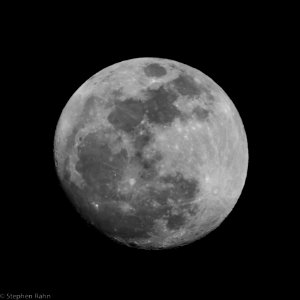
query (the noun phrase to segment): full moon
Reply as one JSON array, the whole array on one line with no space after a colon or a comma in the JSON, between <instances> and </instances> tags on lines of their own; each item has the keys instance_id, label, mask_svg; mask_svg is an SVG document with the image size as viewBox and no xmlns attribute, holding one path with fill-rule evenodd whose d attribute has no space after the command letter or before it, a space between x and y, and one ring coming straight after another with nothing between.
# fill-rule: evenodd
<instances>
[{"instance_id":1,"label":"full moon","mask_svg":"<svg viewBox=\"0 0 300 300\"><path fill-rule=\"evenodd\" d=\"M98 72L79 87L66 104L59 119L55 133L54 148L55 163L59 179L68 197L82 217L97 228L103 234L116 241L128 246L146 249L162 249L182 246L200 239L219 226L232 210L241 194L246 179L248 163L248 150L246 134L241 118L236 108L225 92L210 78L197 69L176 61L158 58L137 58L117 63Z\"/></svg>"}]
</instances>

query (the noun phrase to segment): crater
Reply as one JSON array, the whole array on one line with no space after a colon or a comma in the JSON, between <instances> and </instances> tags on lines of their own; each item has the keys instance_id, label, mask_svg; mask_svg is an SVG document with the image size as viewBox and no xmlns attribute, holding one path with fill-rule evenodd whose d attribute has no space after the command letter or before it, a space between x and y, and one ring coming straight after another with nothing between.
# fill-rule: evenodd
<instances>
[{"instance_id":1,"label":"crater","mask_svg":"<svg viewBox=\"0 0 300 300\"><path fill-rule=\"evenodd\" d=\"M164 67L157 63L152 63L148 65L143 69L146 76L151 77L162 77L166 75L167 73L166 69Z\"/></svg>"},{"instance_id":2,"label":"crater","mask_svg":"<svg viewBox=\"0 0 300 300\"><path fill-rule=\"evenodd\" d=\"M197 119L202 122L208 119L210 113L209 110L206 109L199 106L196 106L193 110L193 112L196 116Z\"/></svg>"}]
</instances>

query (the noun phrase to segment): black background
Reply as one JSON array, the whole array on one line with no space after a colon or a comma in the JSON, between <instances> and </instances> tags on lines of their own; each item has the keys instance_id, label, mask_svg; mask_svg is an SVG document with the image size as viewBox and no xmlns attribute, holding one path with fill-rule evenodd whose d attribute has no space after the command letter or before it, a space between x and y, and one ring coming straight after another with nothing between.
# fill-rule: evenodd
<instances>
[{"instance_id":1,"label":"black background","mask_svg":"<svg viewBox=\"0 0 300 300\"><path fill-rule=\"evenodd\" d=\"M266 286L265 276L273 267L268 249L271 227L265 216L265 207L271 204L265 196L264 189L260 179L264 171L259 165L266 153L260 143L268 143L269 136L260 137L261 131L268 130L264 110L263 100L271 57L267 29L236 25L224 30L221 23L205 36L199 24L188 24L188 17L184 25L174 25L171 30L167 25L157 28L139 26L139 22L124 30L121 21L117 28L107 27L107 23L91 34L68 22L63 29L47 25L39 32L36 23L19 35L11 52L16 64L10 95L12 99L9 115L14 114L14 119L3 117L8 134L2 146L8 153L3 162L3 166L7 166L6 180L3 184L3 200L9 207L2 218L1 237L3 264L2 271L7 282L2 286L12 292L39 291L51 294L59 299L80 289L86 292L94 290L100 295L108 291L112 297L117 294L130 295L142 293L157 296L162 289L168 294L181 292L189 299L188 293L200 294L207 289L212 294L219 292L230 293L238 287L244 286L243 293L252 291L251 285ZM61 188L54 165L53 144L56 126L63 108L72 95L83 82L100 70L115 63L137 57L157 57L166 58L184 63L202 71L222 87L232 100L239 112L246 130L249 146L249 167L246 183L241 196L234 209L221 225L203 239L180 248L158 251L148 251L129 248L111 241L85 222L75 210ZM257 109L259 100L261 109Z\"/></svg>"}]
</instances>

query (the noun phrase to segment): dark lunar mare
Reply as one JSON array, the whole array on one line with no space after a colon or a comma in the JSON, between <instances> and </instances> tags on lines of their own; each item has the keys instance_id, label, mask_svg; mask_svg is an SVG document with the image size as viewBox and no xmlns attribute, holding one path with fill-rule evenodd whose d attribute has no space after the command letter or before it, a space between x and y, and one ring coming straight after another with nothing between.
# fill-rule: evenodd
<instances>
[{"instance_id":1,"label":"dark lunar mare","mask_svg":"<svg viewBox=\"0 0 300 300\"><path fill-rule=\"evenodd\" d=\"M190 96L188 97L198 96L202 93L202 89L201 91L200 87L191 76L181 73L177 78L170 82L171 85L174 85L175 88L178 92L179 93L184 96Z\"/></svg>"},{"instance_id":2,"label":"dark lunar mare","mask_svg":"<svg viewBox=\"0 0 300 300\"><path fill-rule=\"evenodd\" d=\"M179 76L172 81L170 81L169 85L173 86L177 92L183 96L193 97L197 97L202 96L204 93L209 101L210 102L214 102L215 100L210 91L204 84L199 83L195 81L193 77L189 75L182 72Z\"/></svg>"},{"instance_id":3,"label":"dark lunar mare","mask_svg":"<svg viewBox=\"0 0 300 300\"><path fill-rule=\"evenodd\" d=\"M100 201L102 214L97 217L92 213L94 217L93 223L97 223L100 229L107 234L126 239L132 239L147 238L154 224L155 216L157 216L156 211L149 211L147 205L142 205L138 207L137 214L132 214L126 215L119 209L118 204L128 201L128 196L120 194L117 190L117 186L121 179L128 163L128 157L127 152L123 149L118 153L113 153L107 140L105 140L103 132L101 130L87 134L83 139L78 147L78 156L79 160L76 165L76 169L81 175L84 180L86 186L82 191L72 183L73 195L77 192L77 196L81 197L82 200L79 206L88 209L88 200L84 199L89 196ZM144 135L139 146L140 151L148 142L149 137Z\"/></svg>"},{"instance_id":4,"label":"dark lunar mare","mask_svg":"<svg viewBox=\"0 0 300 300\"><path fill-rule=\"evenodd\" d=\"M153 134L150 131L146 125L142 126L137 127L135 132L133 136L133 145L136 151L136 152L140 152L155 139L154 138Z\"/></svg>"},{"instance_id":5,"label":"dark lunar mare","mask_svg":"<svg viewBox=\"0 0 300 300\"><path fill-rule=\"evenodd\" d=\"M118 180L121 180L122 172L126 164L128 158L126 149L122 149L118 154L113 154L107 142L100 135L98 131L87 135L78 147L78 156L79 160L76 165L76 170L79 172L90 189L92 193L96 193L102 200L118 200L116 199L111 199L114 193L116 187L114 183Z\"/></svg>"},{"instance_id":6,"label":"dark lunar mare","mask_svg":"<svg viewBox=\"0 0 300 300\"><path fill-rule=\"evenodd\" d=\"M160 182L171 185L170 187L161 191L152 190L153 199L159 203L163 206L163 213L167 215L167 227L172 230L180 228L187 221L186 218L181 210L186 209L191 215L195 215L194 205L192 203L193 200L196 200L196 197L199 192L199 185L197 180L189 179L189 180L184 178L181 173L177 173L177 174L173 176L168 175L159 178ZM168 199L172 199L173 202L180 207L178 214L171 214L172 206L168 203Z\"/></svg>"},{"instance_id":7,"label":"dark lunar mare","mask_svg":"<svg viewBox=\"0 0 300 300\"><path fill-rule=\"evenodd\" d=\"M181 112L173 103L178 99L178 93L183 96L198 97L204 93L210 95L206 87L198 83L189 75L182 73L175 79L167 84L156 89L149 89L145 90L146 100L141 101L140 99L129 98L123 101L116 99L114 101L114 107L108 117L108 121L113 125L116 130L121 130L127 133L131 133L141 124L142 120L146 117L150 124L161 125L169 125L173 122L175 118L179 118L183 120L185 116ZM206 120L209 114L209 110L199 106L195 108L193 112L200 121Z\"/></svg>"},{"instance_id":8,"label":"dark lunar mare","mask_svg":"<svg viewBox=\"0 0 300 300\"><path fill-rule=\"evenodd\" d=\"M132 99L130 98L123 101L115 100L114 108L108 116L108 121L118 130L122 130L127 133L130 133L140 124L144 117L147 117L148 121L156 125L167 125L173 122L173 120L181 115L180 111L173 105L174 102L178 97L175 92L162 86L154 90L149 89L145 91L147 100L143 101L136 99Z\"/></svg>"},{"instance_id":9,"label":"dark lunar mare","mask_svg":"<svg viewBox=\"0 0 300 300\"><path fill-rule=\"evenodd\" d=\"M99 218L97 218L96 222L101 230L107 235L127 240L130 239L144 239L149 238L154 224L154 218L149 211L141 208L134 214L130 214L126 215L115 206L111 206L107 204L104 208L103 212Z\"/></svg>"},{"instance_id":10,"label":"dark lunar mare","mask_svg":"<svg viewBox=\"0 0 300 300\"><path fill-rule=\"evenodd\" d=\"M166 218L168 229L178 229L185 224L186 218L180 209L177 214L171 214L172 208L168 201L169 197L182 208L186 208L190 213L194 213L192 201L198 192L197 181L185 180L181 174L159 178L155 166L162 158L160 153L150 159L146 159L143 155L144 148L151 143L154 138L146 126L140 123L145 117L151 123L158 125L170 125L175 118L182 114L173 104L178 97L175 92L165 87L161 87L155 90L146 91L147 98L144 102L139 100L129 98L123 101L115 100L113 109L107 118L117 131L123 130L132 138L135 149L135 156L129 160L127 152L124 148L118 153L113 154L108 142L101 131L87 134L83 139L78 147L78 154L79 160L75 169L81 174L87 186L82 192L73 183L73 189L76 193L77 202L89 215L101 230L107 234L127 240L132 239L149 238L156 220ZM139 199L132 199L131 205L135 208L136 214L124 214L116 204L131 199L117 192L117 186L121 179L127 164L135 162L140 166L140 176L144 183L158 181L172 185L171 187L161 190L151 187L146 193L138 195ZM72 141L79 130L90 121L90 111L94 109L98 99L91 97L87 101L78 121L72 133ZM88 201L89 196L100 199L101 204L101 214L95 213ZM159 207L153 206L153 201L159 204ZM70 141L69 147L74 146Z\"/></svg>"},{"instance_id":11,"label":"dark lunar mare","mask_svg":"<svg viewBox=\"0 0 300 300\"><path fill-rule=\"evenodd\" d=\"M153 187L149 188L148 192L138 195L139 199L131 199L131 204L136 210L136 214L125 214L119 209L117 204L128 200L128 197L118 193L116 188L118 183L121 179L127 163L129 163L127 153L124 149L114 155L107 143L99 132L89 133L78 147L78 154L79 160L76 166L77 171L81 174L88 187L84 195L97 196L102 203L101 214L94 221L102 231L108 235L121 238L125 240L133 239L149 238L156 220L161 219L163 216L167 221L167 227L174 230L179 228L185 224L186 218L181 210L185 208L192 212L192 202L198 191L197 181L187 180L179 173L174 176L167 176L159 178L154 165L163 158L159 154L152 159L145 159L142 154L142 150L151 140L151 135L146 129L141 129L140 133L135 133L136 156L132 159L136 159L141 167L141 178L147 183L156 180L171 186L162 190L159 190ZM172 207L168 202L169 197L180 206L179 213L175 214L171 213ZM159 207L153 206L153 201L159 204ZM151 176L142 176L151 173Z\"/></svg>"},{"instance_id":12,"label":"dark lunar mare","mask_svg":"<svg viewBox=\"0 0 300 300\"><path fill-rule=\"evenodd\" d=\"M161 77L167 74L167 72L165 68L159 64L157 63L152 63L144 67L144 73L149 77Z\"/></svg>"},{"instance_id":13,"label":"dark lunar mare","mask_svg":"<svg viewBox=\"0 0 300 300\"><path fill-rule=\"evenodd\" d=\"M128 133L132 132L141 122L144 116L144 106L142 102L134 99L127 99L123 101L116 101L114 110L108 115L108 121L118 130L122 130Z\"/></svg>"},{"instance_id":14,"label":"dark lunar mare","mask_svg":"<svg viewBox=\"0 0 300 300\"><path fill-rule=\"evenodd\" d=\"M133 136L133 143L135 151L135 154L131 161L133 163L137 163L140 167L140 171L139 175L142 180L147 181L154 179L157 174L156 167L155 167L158 162L162 159L162 156L158 153L151 158L145 158L143 154L143 152L146 146L147 146L152 142L154 138L152 133L147 129L146 130L144 125L143 127L136 131L136 132Z\"/></svg>"},{"instance_id":15,"label":"dark lunar mare","mask_svg":"<svg viewBox=\"0 0 300 300\"><path fill-rule=\"evenodd\" d=\"M181 113L176 107L173 103L175 102L178 97L173 91L162 86L157 89L148 91L148 99L145 103L145 107L146 115L150 123L158 125L168 125L172 123L176 117L180 117Z\"/></svg>"}]
</instances>

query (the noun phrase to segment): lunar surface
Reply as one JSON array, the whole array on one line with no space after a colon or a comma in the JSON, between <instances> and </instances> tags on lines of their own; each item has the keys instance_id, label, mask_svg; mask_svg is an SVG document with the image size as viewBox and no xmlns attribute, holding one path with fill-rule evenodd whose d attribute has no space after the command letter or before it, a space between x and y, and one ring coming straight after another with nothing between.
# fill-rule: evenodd
<instances>
[{"instance_id":1,"label":"lunar surface","mask_svg":"<svg viewBox=\"0 0 300 300\"><path fill-rule=\"evenodd\" d=\"M82 216L107 236L126 245L146 249L161 249L181 246L196 241L219 226L233 208L241 194L246 178L248 162L248 150L246 136L242 121L233 103L222 89L211 79L201 72L182 63L166 59L154 58L137 58L118 63L104 69L87 80L72 96L63 110L56 129L54 147L56 166L59 178L67 195Z\"/></svg>"}]
</instances>

